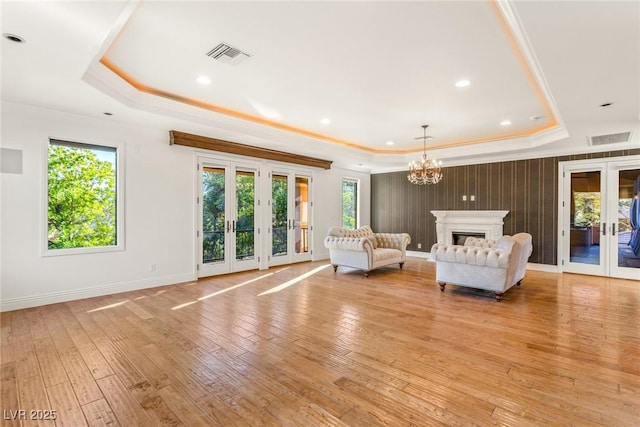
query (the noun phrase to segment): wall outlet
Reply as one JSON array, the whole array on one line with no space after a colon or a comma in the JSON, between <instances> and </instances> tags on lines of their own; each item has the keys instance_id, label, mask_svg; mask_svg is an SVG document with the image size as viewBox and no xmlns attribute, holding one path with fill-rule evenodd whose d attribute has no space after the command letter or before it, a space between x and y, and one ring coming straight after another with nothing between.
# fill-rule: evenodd
<instances>
[{"instance_id":1,"label":"wall outlet","mask_svg":"<svg viewBox=\"0 0 640 427\"><path fill-rule=\"evenodd\" d=\"M467 201L467 196L465 195L462 196L462 201Z\"/></svg>"},{"instance_id":2,"label":"wall outlet","mask_svg":"<svg viewBox=\"0 0 640 427\"><path fill-rule=\"evenodd\" d=\"M475 195L471 195L470 197L470 201L473 201L471 202L475 201Z\"/></svg>"},{"instance_id":3,"label":"wall outlet","mask_svg":"<svg viewBox=\"0 0 640 427\"><path fill-rule=\"evenodd\" d=\"M153 263L149 265L149 272L154 272L156 269L156 265L157 264Z\"/></svg>"},{"instance_id":4,"label":"wall outlet","mask_svg":"<svg viewBox=\"0 0 640 427\"><path fill-rule=\"evenodd\" d=\"M422 244L420 243L418 243L417 246L418 249L421 249L422 248Z\"/></svg>"}]
</instances>

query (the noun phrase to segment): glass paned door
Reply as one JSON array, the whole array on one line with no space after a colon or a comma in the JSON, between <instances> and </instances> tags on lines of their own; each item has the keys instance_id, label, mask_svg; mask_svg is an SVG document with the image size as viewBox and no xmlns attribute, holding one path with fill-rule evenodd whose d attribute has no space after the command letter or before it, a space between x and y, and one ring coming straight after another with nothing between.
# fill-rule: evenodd
<instances>
[{"instance_id":1,"label":"glass paned door","mask_svg":"<svg viewBox=\"0 0 640 427\"><path fill-rule=\"evenodd\" d=\"M562 249L563 271L640 280L640 238L638 230L638 193L640 185L640 170L637 166L640 162L640 156L628 156L623 158L567 162L563 163L562 236Z\"/></svg>"},{"instance_id":2,"label":"glass paned door","mask_svg":"<svg viewBox=\"0 0 640 427\"><path fill-rule=\"evenodd\" d=\"M613 167L611 172L615 189L612 195L610 214L610 224L608 231L612 240L611 261L611 276L635 279L640 279L640 169L627 166Z\"/></svg>"},{"instance_id":3,"label":"glass paned door","mask_svg":"<svg viewBox=\"0 0 640 427\"><path fill-rule=\"evenodd\" d=\"M256 169L228 162L211 159L200 159L198 164L199 176L199 195L197 204L199 216L197 235L199 251L198 266L198 276L203 277L250 269L258 268L257 244L256 185Z\"/></svg>"},{"instance_id":4,"label":"glass paned door","mask_svg":"<svg viewBox=\"0 0 640 427\"><path fill-rule=\"evenodd\" d=\"M235 262L241 262L255 260L256 245L255 208L256 203L255 190L255 172L251 171L247 171L237 170L235 174L236 211L235 216L236 220L232 220L232 231L235 235Z\"/></svg>"},{"instance_id":5,"label":"glass paned door","mask_svg":"<svg viewBox=\"0 0 640 427\"><path fill-rule=\"evenodd\" d=\"M269 263L271 266L303 261L311 259L310 231L311 227L311 177L297 173L293 170L282 169L271 173L271 220L270 224L271 244Z\"/></svg>"},{"instance_id":6,"label":"glass paned door","mask_svg":"<svg viewBox=\"0 0 640 427\"><path fill-rule=\"evenodd\" d=\"M215 168L205 167L203 170L203 207L202 230L203 237L202 242L203 263L219 263L225 261L224 249L225 245L225 170L221 168Z\"/></svg>"},{"instance_id":7,"label":"glass paned door","mask_svg":"<svg viewBox=\"0 0 640 427\"><path fill-rule=\"evenodd\" d=\"M288 175L274 173L272 176L272 197L271 201L272 211L271 236L272 236L271 255L272 258L286 258L289 254L288 242L289 238L288 236L291 225L289 218Z\"/></svg>"},{"instance_id":8,"label":"glass paned door","mask_svg":"<svg viewBox=\"0 0 640 427\"><path fill-rule=\"evenodd\" d=\"M569 259L571 263L595 265L599 266L601 262L600 229L601 219L601 185L602 175L601 171L588 171L584 172L572 172L570 182L570 204Z\"/></svg>"},{"instance_id":9,"label":"glass paned door","mask_svg":"<svg viewBox=\"0 0 640 427\"><path fill-rule=\"evenodd\" d=\"M294 224L295 230L295 254L299 256L304 255L309 253L309 177L300 176L296 176L295 181L295 220Z\"/></svg>"}]
</instances>

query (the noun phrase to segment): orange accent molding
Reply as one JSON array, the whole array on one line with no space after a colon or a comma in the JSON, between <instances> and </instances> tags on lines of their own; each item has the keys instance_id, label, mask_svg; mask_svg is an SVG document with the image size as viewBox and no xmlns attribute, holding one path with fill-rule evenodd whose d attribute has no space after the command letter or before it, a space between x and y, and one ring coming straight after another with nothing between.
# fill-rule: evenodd
<instances>
[{"instance_id":1,"label":"orange accent molding","mask_svg":"<svg viewBox=\"0 0 640 427\"><path fill-rule=\"evenodd\" d=\"M169 92L149 86L137 80L114 62L108 57L115 45L120 39L127 26L125 25L109 47L105 51L99 62L104 66L138 91L217 113L242 120L278 129L311 138L375 154L408 154L422 151L422 147L418 147L406 149L385 149L373 148L357 143L315 132L282 123L237 110L195 99ZM431 145L431 149L439 149L532 136L537 133L555 128L559 125L556 117L546 97L517 42L511 30L495 0L487 0L495 15L505 36L513 51L537 99L544 111L548 121L525 131L505 134L481 136L464 140L436 143Z\"/></svg>"}]
</instances>

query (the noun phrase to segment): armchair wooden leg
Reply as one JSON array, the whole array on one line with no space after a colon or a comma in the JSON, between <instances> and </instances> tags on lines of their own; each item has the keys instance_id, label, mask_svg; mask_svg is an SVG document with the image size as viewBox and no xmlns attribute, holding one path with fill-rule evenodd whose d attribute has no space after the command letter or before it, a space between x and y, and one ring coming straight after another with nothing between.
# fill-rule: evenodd
<instances>
[{"instance_id":1,"label":"armchair wooden leg","mask_svg":"<svg viewBox=\"0 0 640 427\"><path fill-rule=\"evenodd\" d=\"M337 272L338 265L333 265L334 273Z\"/></svg>"},{"instance_id":2,"label":"armchair wooden leg","mask_svg":"<svg viewBox=\"0 0 640 427\"><path fill-rule=\"evenodd\" d=\"M441 292L444 292L446 284L445 282L438 282L438 283L440 287Z\"/></svg>"},{"instance_id":3,"label":"armchair wooden leg","mask_svg":"<svg viewBox=\"0 0 640 427\"><path fill-rule=\"evenodd\" d=\"M522 282L522 279L517 282L517 286L520 286Z\"/></svg>"},{"instance_id":4,"label":"armchair wooden leg","mask_svg":"<svg viewBox=\"0 0 640 427\"><path fill-rule=\"evenodd\" d=\"M402 269L403 269L404 262L400 262L399 265L401 270Z\"/></svg>"},{"instance_id":5,"label":"armchair wooden leg","mask_svg":"<svg viewBox=\"0 0 640 427\"><path fill-rule=\"evenodd\" d=\"M365 271L364 274L365 278L368 278L369 276L369 271Z\"/></svg>"},{"instance_id":6,"label":"armchair wooden leg","mask_svg":"<svg viewBox=\"0 0 640 427\"><path fill-rule=\"evenodd\" d=\"M503 297L503 293L501 292L495 292L495 297L498 302L502 301Z\"/></svg>"}]
</instances>

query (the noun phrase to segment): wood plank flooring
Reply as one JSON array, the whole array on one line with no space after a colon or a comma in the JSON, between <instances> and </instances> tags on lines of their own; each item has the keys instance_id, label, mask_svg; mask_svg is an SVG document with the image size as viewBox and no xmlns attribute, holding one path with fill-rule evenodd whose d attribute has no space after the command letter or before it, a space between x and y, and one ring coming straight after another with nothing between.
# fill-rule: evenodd
<instances>
[{"instance_id":1,"label":"wood plank flooring","mask_svg":"<svg viewBox=\"0 0 640 427\"><path fill-rule=\"evenodd\" d=\"M200 281L1 313L1 426L144 426L163 425L206 426L331 426L529 425L640 426L640 282L575 275L529 271L521 287L513 288L497 303L491 293L450 286L442 293L434 281L435 265L423 259L409 258L403 271L393 267L376 270L367 279L358 271L340 268L336 275L326 262L315 262L209 278Z\"/></svg>"}]
</instances>

